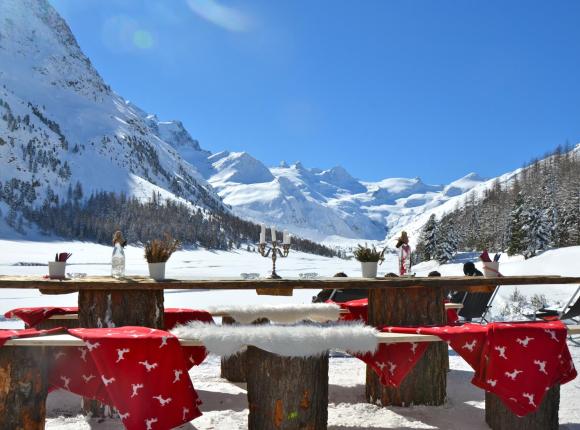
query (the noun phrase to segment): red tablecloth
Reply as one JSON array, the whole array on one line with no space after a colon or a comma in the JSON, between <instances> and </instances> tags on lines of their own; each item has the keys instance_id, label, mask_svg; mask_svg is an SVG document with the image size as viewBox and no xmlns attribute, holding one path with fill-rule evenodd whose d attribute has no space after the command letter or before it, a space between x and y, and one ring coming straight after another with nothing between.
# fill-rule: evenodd
<instances>
[{"instance_id":1,"label":"red tablecloth","mask_svg":"<svg viewBox=\"0 0 580 430\"><path fill-rule=\"evenodd\" d=\"M190 321L199 321L207 323L215 323L210 313L206 311L181 308L165 308L164 321L166 330L170 330L177 325L186 323ZM187 362L189 367L201 364L207 356L207 350L201 346L199 347L184 347L183 350Z\"/></svg>"},{"instance_id":2,"label":"red tablecloth","mask_svg":"<svg viewBox=\"0 0 580 430\"><path fill-rule=\"evenodd\" d=\"M74 314L78 314L78 307L29 307L27 308L18 308L7 311L4 315L7 318L18 318L25 322L28 326L34 326L54 315ZM165 330L170 330L179 324L184 324L192 320L207 322L213 322L212 316L208 312L201 310L196 310L184 308L165 308L164 316L165 326Z\"/></svg>"},{"instance_id":3,"label":"red tablecloth","mask_svg":"<svg viewBox=\"0 0 580 430\"><path fill-rule=\"evenodd\" d=\"M338 303L341 308L350 311L345 314L341 314L340 319L347 321L356 321L358 320L366 322L368 321L368 301L367 297L362 299L359 299L341 303ZM452 324L457 323L459 320L458 314L456 309L446 309L447 319L447 323ZM327 303L335 303L329 300Z\"/></svg>"},{"instance_id":4,"label":"red tablecloth","mask_svg":"<svg viewBox=\"0 0 580 430\"><path fill-rule=\"evenodd\" d=\"M419 328L405 327L382 327L382 332L411 333L435 335L445 341L474 369L475 373L472 384L498 395L506 405L518 416L523 416L537 409L546 391L555 384L563 384L575 378L577 374L566 342L567 331L565 325L558 322L504 323L493 323L485 326L476 324L466 324L459 326L424 327ZM384 385L398 386L424 353L429 343L420 343L381 344L375 354L368 354L358 357L373 368Z\"/></svg>"},{"instance_id":5,"label":"red tablecloth","mask_svg":"<svg viewBox=\"0 0 580 430\"><path fill-rule=\"evenodd\" d=\"M24 321L29 327L33 327L54 315L74 314L78 314L78 307L30 307L13 309L5 313L5 317L10 318L18 318ZM182 308L165 308L164 316L165 330L170 330L179 324L184 324L192 320L210 323L214 322L211 314L205 311ZM203 347L188 347L183 349L187 361L191 366L201 364L207 356L207 350Z\"/></svg>"},{"instance_id":6,"label":"red tablecloth","mask_svg":"<svg viewBox=\"0 0 580 430\"><path fill-rule=\"evenodd\" d=\"M574 379L577 373L566 342L567 332L565 325L559 321L552 322L505 324L490 324L487 334L487 341L483 350L481 367L473 379L473 384L497 395L517 416L523 416L536 410L541 403L547 390L557 384L563 384Z\"/></svg>"},{"instance_id":7,"label":"red tablecloth","mask_svg":"<svg viewBox=\"0 0 580 430\"><path fill-rule=\"evenodd\" d=\"M3 315L7 318L18 318L25 322L28 327L33 327L54 315L74 314L78 313L78 307L29 307L27 308L19 308L10 310Z\"/></svg>"},{"instance_id":8,"label":"red tablecloth","mask_svg":"<svg viewBox=\"0 0 580 430\"><path fill-rule=\"evenodd\" d=\"M187 373L188 366L177 338L165 331L140 327L124 327L107 329L68 329L71 335L81 338L86 343L84 348L63 348L55 354L55 365L51 374L51 381L54 385L86 397L96 399L114 407L118 410L123 423L128 430L137 429L171 429L202 415L197 406L201 403Z\"/></svg>"}]
</instances>

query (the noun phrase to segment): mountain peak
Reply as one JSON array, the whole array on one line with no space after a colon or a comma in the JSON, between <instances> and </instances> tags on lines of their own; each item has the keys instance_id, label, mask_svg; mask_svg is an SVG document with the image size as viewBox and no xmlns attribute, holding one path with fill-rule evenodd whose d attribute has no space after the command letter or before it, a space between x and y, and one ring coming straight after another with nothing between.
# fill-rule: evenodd
<instances>
[{"instance_id":1,"label":"mountain peak","mask_svg":"<svg viewBox=\"0 0 580 430\"><path fill-rule=\"evenodd\" d=\"M242 184L251 184L269 182L274 181L274 177L268 168L262 163L250 155L246 152L228 152L226 151L212 156L209 158L216 173L210 178L210 183L215 184L233 183Z\"/></svg>"}]
</instances>

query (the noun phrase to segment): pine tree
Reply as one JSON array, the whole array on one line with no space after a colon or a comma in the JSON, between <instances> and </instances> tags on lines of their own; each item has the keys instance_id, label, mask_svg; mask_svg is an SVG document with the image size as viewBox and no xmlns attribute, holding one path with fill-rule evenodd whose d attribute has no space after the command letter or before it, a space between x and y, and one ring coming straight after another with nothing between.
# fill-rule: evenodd
<instances>
[{"instance_id":1,"label":"pine tree","mask_svg":"<svg viewBox=\"0 0 580 430\"><path fill-rule=\"evenodd\" d=\"M524 250L524 236L523 225L524 221L523 217L524 207L524 197L521 191L519 192L516 197L513 208L510 214L510 220L509 225L510 231L510 235L508 247L508 255L512 255L521 254Z\"/></svg>"},{"instance_id":2,"label":"pine tree","mask_svg":"<svg viewBox=\"0 0 580 430\"><path fill-rule=\"evenodd\" d=\"M437 246L437 236L439 227L436 218L434 214L432 214L427 222L423 227L421 231L419 239L419 243L417 247L417 252L419 253L418 258L422 261L427 261L435 258Z\"/></svg>"},{"instance_id":3,"label":"pine tree","mask_svg":"<svg viewBox=\"0 0 580 430\"><path fill-rule=\"evenodd\" d=\"M523 256L527 259L536 255L537 251L547 249L549 246L551 238L549 222L546 211L531 201L522 215L524 222L522 229L524 231L523 250Z\"/></svg>"},{"instance_id":4,"label":"pine tree","mask_svg":"<svg viewBox=\"0 0 580 430\"><path fill-rule=\"evenodd\" d=\"M456 253L458 248L459 238L455 228L455 224L452 218L448 218L441 221L437 236L435 254L434 258L441 264L445 264L452 260Z\"/></svg>"}]
</instances>

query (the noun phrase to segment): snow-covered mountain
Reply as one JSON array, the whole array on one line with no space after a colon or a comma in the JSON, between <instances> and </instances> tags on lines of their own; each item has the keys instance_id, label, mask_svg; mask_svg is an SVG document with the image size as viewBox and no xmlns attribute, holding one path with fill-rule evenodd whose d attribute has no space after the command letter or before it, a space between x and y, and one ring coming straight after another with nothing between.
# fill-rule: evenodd
<instances>
[{"instance_id":1,"label":"snow-covered mountain","mask_svg":"<svg viewBox=\"0 0 580 430\"><path fill-rule=\"evenodd\" d=\"M36 206L66 198L74 190L80 190L85 197L95 191L115 191L145 199L156 191L166 198L181 199L193 205L212 210L229 207L237 215L255 221L276 225L311 239L332 241L346 239L383 240L402 229L422 224L433 211L451 210L470 191L487 186L483 179L472 173L448 185L429 185L416 178L391 178L376 182L364 182L353 177L341 166L325 170L305 167L299 162L269 168L246 152L221 152L214 154L203 149L179 121L162 121L115 93L104 81L81 50L68 26L46 0L1 0L0 9L0 210Z\"/></svg>"},{"instance_id":2,"label":"snow-covered mountain","mask_svg":"<svg viewBox=\"0 0 580 430\"><path fill-rule=\"evenodd\" d=\"M222 208L222 201L203 178L203 174L182 158L176 148L186 156L188 149L197 154L204 153L179 122L160 122L114 93L101 77L81 50L66 23L46 0L1 0L0 5L0 178L3 204L18 209L31 205L38 206L45 202L65 198L70 187L79 186L85 197L94 191L107 190L148 199L154 190L169 198L180 198L197 206L210 209Z\"/></svg>"},{"instance_id":3,"label":"snow-covered mountain","mask_svg":"<svg viewBox=\"0 0 580 430\"><path fill-rule=\"evenodd\" d=\"M484 180L473 173L446 186L424 184L421 179L391 178L376 182L362 182L354 178L342 167L336 167L326 170L305 167L299 162L289 166L284 163L270 169L246 153L228 153L215 155L220 160L212 163L214 171L206 178L227 204L242 217L283 227L300 233L308 237L329 242L338 241L342 238L383 240L391 230L395 230L405 225L424 213L464 194Z\"/></svg>"}]
</instances>

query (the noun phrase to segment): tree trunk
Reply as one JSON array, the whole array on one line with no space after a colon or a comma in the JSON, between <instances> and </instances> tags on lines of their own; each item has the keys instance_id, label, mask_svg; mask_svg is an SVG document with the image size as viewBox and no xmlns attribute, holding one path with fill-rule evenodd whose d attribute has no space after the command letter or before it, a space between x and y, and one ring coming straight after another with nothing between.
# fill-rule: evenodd
<instances>
[{"instance_id":1,"label":"tree trunk","mask_svg":"<svg viewBox=\"0 0 580 430\"><path fill-rule=\"evenodd\" d=\"M485 416L486 422L492 430L557 430L559 427L559 414L560 386L556 385L546 393L540 406L536 412L529 414L524 417L518 417L509 409L504 404L496 395L486 392L485 397Z\"/></svg>"},{"instance_id":2,"label":"tree trunk","mask_svg":"<svg viewBox=\"0 0 580 430\"><path fill-rule=\"evenodd\" d=\"M447 344L443 342L432 342L422 358L408 375L398 388L383 386L376 374L371 367L367 365L366 382L366 397L368 402L385 406L440 405L445 402L446 394L446 379L448 356ZM368 321L369 325L377 327L386 325L401 326L414 326L438 324L444 324L446 320L442 289L425 287L415 289L369 289L369 298Z\"/></svg>"},{"instance_id":3,"label":"tree trunk","mask_svg":"<svg viewBox=\"0 0 580 430\"><path fill-rule=\"evenodd\" d=\"M284 357L264 351L254 347L248 347L247 358L249 365L247 369L247 388L249 407L248 430L323 430L327 429L328 405L328 355L303 358L296 358Z\"/></svg>"},{"instance_id":4,"label":"tree trunk","mask_svg":"<svg viewBox=\"0 0 580 430\"><path fill-rule=\"evenodd\" d=\"M162 290L139 290L117 291L93 290L80 290L78 294L79 316L79 326L86 328L117 327L124 326L141 326L162 329L164 328L164 299Z\"/></svg>"},{"instance_id":5,"label":"tree trunk","mask_svg":"<svg viewBox=\"0 0 580 430\"><path fill-rule=\"evenodd\" d=\"M221 357L221 377L235 383L243 383L247 382L246 368L247 368L247 352L239 352L241 353L228 357ZM236 324L236 321L232 318L228 316L224 316L222 319L222 324L227 325ZM253 321L253 324L268 324L270 320L263 318Z\"/></svg>"},{"instance_id":6,"label":"tree trunk","mask_svg":"<svg viewBox=\"0 0 580 430\"><path fill-rule=\"evenodd\" d=\"M79 314L78 318L79 326L85 328L117 327L126 326L141 326L160 329L164 329L164 301L163 290L139 290L117 291L95 290L79 290L78 297ZM96 400L83 398L83 410L89 415L96 417L106 417L109 409Z\"/></svg>"},{"instance_id":7,"label":"tree trunk","mask_svg":"<svg viewBox=\"0 0 580 430\"><path fill-rule=\"evenodd\" d=\"M0 429L21 430L43 430L45 426L46 408L46 400L48 392L48 355L45 348L27 347L16 347L11 346L0 348Z\"/></svg>"}]
</instances>

